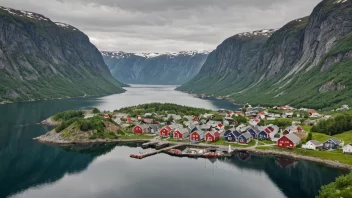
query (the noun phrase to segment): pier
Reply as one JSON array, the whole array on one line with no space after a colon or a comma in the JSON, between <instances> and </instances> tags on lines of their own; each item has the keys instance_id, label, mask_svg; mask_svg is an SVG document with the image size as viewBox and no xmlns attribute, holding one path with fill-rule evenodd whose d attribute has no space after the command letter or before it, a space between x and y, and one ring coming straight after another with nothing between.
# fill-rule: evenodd
<instances>
[{"instance_id":1,"label":"pier","mask_svg":"<svg viewBox=\"0 0 352 198\"><path fill-rule=\"evenodd\" d=\"M174 144L166 142L149 142L142 144L142 149L150 148L154 148L157 150L150 152L135 154L131 154L130 157L133 158L139 159L143 159L147 157L155 155L159 153L166 153L173 156L183 157L196 158L209 158L228 157L232 156L233 152L229 153L224 152L223 150L213 146L198 145L178 144Z\"/></svg>"},{"instance_id":2,"label":"pier","mask_svg":"<svg viewBox=\"0 0 352 198\"><path fill-rule=\"evenodd\" d=\"M154 147L154 145L159 147L162 148L151 152L136 154L131 154L130 156L131 158L142 159L147 157L152 156L159 153L167 151L171 149L174 149L178 147L182 146L184 145L176 145L168 146L170 145L169 143L165 143L159 142L160 143L152 144Z\"/></svg>"}]
</instances>

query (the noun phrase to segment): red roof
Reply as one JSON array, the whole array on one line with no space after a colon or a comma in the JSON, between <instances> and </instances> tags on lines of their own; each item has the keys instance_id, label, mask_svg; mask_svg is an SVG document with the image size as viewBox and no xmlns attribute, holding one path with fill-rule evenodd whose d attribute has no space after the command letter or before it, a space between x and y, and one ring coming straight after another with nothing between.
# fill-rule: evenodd
<instances>
[{"instance_id":1,"label":"red roof","mask_svg":"<svg viewBox=\"0 0 352 198\"><path fill-rule=\"evenodd\" d=\"M165 129L167 129L169 131L173 130L172 129L170 126L166 126Z\"/></svg>"},{"instance_id":2,"label":"red roof","mask_svg":"<svg viewBox=\"0 0 352 198\"><path fill-rule=\"evenodd\" d=\"M297 129L299 131L303 130L301 126L298 126Z\"/></svg>"},{"instance_id":3,"label":"red roof","mask_svg":"<svg viewBox=\"0 0 352 198\"><path fill-rule=\"evenodd\" d=\"M312 114L314 114L318 112L315 110L309 110L308 112Z\"/></svg>"}]
</instances>

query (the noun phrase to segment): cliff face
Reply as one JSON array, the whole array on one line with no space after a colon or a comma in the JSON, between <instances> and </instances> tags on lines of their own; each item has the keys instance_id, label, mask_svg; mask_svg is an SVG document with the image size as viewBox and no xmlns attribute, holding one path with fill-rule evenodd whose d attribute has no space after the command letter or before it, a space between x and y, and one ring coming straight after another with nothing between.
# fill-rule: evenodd
<instances>
[{"instance_id":1,"label":"cliff face","mask_svg":"<svg viewBox=\"0 0 352 198\"><path fill-rule=\"evenodd\" d=\"M237 40L231 43L224 41L212 54L218 54L208 58L199 74L188 83L177 89L188 92L203 93L211 95L228 97L239 103L250 102L256 104L269 105L288 104L318 108L345 103L352 104L351 76L352 68L352 2L341 0L324 0L315 8L310 16L292 21L272 34L268 39L262 41L256 52L251 48L245 49L238 43L242 40L238 35L231 38ZM237 56L251 57L246 67L242 67L242 63L238 62ZM233 66L227 71L217 69L222 68L223 62ZM258 39L253 34L247 40L247 44ZM205 83L213 84L212 89L201 85ZM226 79L228 73L233 77ZM216 72L210 74L211 70Z\"/></svg>"},{"instance_id":2,"label":"cliff face","mask_svg":"<svg viewBox=\"0 0 352 198\"><path fill-rule=\"evenodd\" d=\"M35 99L43 99L84 96L87 95L99 95L123 92L119 82L113 78L100 53L96 47L90 43L89 38L83 33L74 27L61 23L54 23L49 19L39 14L0 7L0 101L5 100L14 100L12 101Z\"/></svg>"},{"instance_id":3,"label":"cliff face","mask_svg":"<svg viewBox=\"0 0 352 198\"><path fill-rule=\"evenodd\" d=\"M187 82L195 76L200 70L206 59L208 52L198 52L194 51L169 54L139 54L120 52L111 52L103 51L102 54L106 63L114 77L124 83L131 84L152 84L175 85L179 85Z\"/></svg>"}]
</instances>

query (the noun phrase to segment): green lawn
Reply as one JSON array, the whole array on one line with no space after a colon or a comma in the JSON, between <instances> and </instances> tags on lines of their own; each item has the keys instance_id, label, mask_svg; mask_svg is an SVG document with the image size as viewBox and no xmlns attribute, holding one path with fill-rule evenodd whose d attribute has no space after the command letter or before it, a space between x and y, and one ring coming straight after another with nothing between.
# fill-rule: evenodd
<instances>
[{"instance_id":1,"label":"green lawn","mask_svg":"<svg viewBox=\"0 0 352 198\"><path fill-rule=\"evenodd\" d=\"M318 133L312 132L312 139L315 140L319 141L320 142L324 142L331 138L331 136L321 133Z\"/></svg>"},{"instance_id":2,"label":"green lawn","mask_svg":"<svg viewBox=\"0 0 352 198\"><path fill-rule=\"evenodd\" d=\"M138 135L131 133L125 133L125 135L118 136L119 139L150 139L154 138L154 136L142 134L143 135Z\"/></svg>"},{"instance_id":3,"label":"green lawn","mask_svg":"<svg viewBox=\"0 0 352 198\"><path fill-rule=\"evenodd\" d=\"M255 140L253 140L247 145L243 145L235 143L229 143L225 141L227 140L221 139L215 142L207 143L205 144L214 145L221 145L226 146L231 145L231 147L237 147L244 148L251 147L255 145Z\"/></svg>"},{"instance_id":4,"label":"green lawn","mask_svg":"<svg viewBox=\"0 0 352 198\"><path fill-rule=\"evenodd\" d=\"M166 141L175 142L188 142L190 141L182 140L175 140L174 138L170 138Z\"/></svg>"},{"instance_id":5,"label":"green lawn","mask_svg":"<svg viewBox=\"0 0 352 198\"><path fill-rule=\"evenodd\" d=\"M352 131L348 131L346 132L332 136L327 135L322 133L318 133L312 132L312 139L315 140L322 142L324 142L329 139L333 137L335 137L340 140L344 141L345 145L351 143L352 143Z\"/></svg>"},{"instance_id":6,"label":"green lawn","mask_svg":"<svg viewBox=\"0 0 352 198\"><path fill-rule=\"evenodd\" d=\"M342 150L328 151L319 151L300 149L296 149L292 150L286 149L282 149L272 146L274 147L258 147L255 149L262 150L272 150L286 152L292 152L301 155L315 157L327 160L336 161L337 161L344 164L352 165L352 155L346 155L342 153Z\"/></svg>"},{"instance_id":7,"label":"green lawn","mask_svg":"<svg viewBox=\"0 0 352 198\"><path fill-rule=\"evenodd\" d=\"M349 132L345 132L341 134L335 135L333 136L335 137L343 141L344 141L345 145L352 143L352 131L347 131Z\"/></svg>"},{"instance_id":8,"label":"green lawn","mask_svg":"<svg viewBox=\"0 0 352 198\"><path fill-rule=\"evenodd\" d=\"M275 144L275 142L268 140L259 140L259 143L268 144Z\"/></svg>"},{"instance_id":9,"label":"green lawn","mask_svg":"<svg viewBox=\"0 0 352 198\"><path fill-rule=\"evenodd\" d=\"M312 127L313 126L306 125L305 125L301 127L305 130L303 131L310 132Z\"/></svg>"},{"instance_id":10,"label":"green lawn","mask_svg":"<svg viewBox=\"0 0 352 198\"><path fill-rule=\"evenodd\" d=\"M323 159L334 161L338 161L338 162L350 165L352 165L352 156L350 155L346 155L342 153L342 150L330 151L318 151L310 150L298 149L294 149L293 151L294 153L303 155L308 156L317 157Z\"/></svg>"}]
</instances>

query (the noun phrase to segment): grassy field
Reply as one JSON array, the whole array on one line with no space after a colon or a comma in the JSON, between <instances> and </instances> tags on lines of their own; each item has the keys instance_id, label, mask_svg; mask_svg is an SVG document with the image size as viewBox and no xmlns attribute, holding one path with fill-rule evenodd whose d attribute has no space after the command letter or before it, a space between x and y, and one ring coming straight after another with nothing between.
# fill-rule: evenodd
<instances>
[{"instance_id":1,"label":"grassy field","mask_svg":"<svg viewBox=\"0 0 352 198\"><path fill-rule=\"evenodd\" d=\"M231 145L231 147L235 147L244 148L251 147L255 145L255 141L254 140L252 141L247 145L243 145L235 143L229 143L225 141L227 140L221 139L215 142L207 143L205 144L214 145L219 145L226 146Z\"/></svg>"},{"instance_id":2,"label":"grassy field","mask_svg":"<svg viewBox=\"0 0 352 198\"><path fill-rule=\"evenodd\" d=\"M258 147L255 149L262 150L272 150L286 152L290 152L301 155L315 157L320 158L326 160L337 161L344 164L352 165L352 155L347 155L343 154L341 150L329 151L317 151L313 150L297 149L292 150L286 149L282 149L272 146L274 147Z\"/></svg>"},{"instance_id":3,"label":"grassy field","mask_svg":"<svg viewBox=\"0 0 352 198\"><path fill-rule=\"evenodd\" d=\"M352 143L352 131L348 131L346 132L332 136L327 135L323 133L320 133L312 132L312 139L315 140L322 142L324 142L333 137L335 137L340 140L344 141L346 145L347 144ZM302 126L305 131L310 132L312 126Z\"/></svg>"},{"instance_id":4,"label":"grassy field","mask_svg":"<svg viewBox=\"0 0 352 198\"><path fill-rule=\"evenodd\" d=\"M137 135L133 133L125 133L125 135L118 136L119 139L150 139L154 138L154 136L148 135L143 135L145 134L139 135Z\"/></svg>"},{"instance_id":5,"label":"grassy field","mask_svg":"<svg viewBox=\"0 0 352 198\"><path fill-rule=\"evenodd\" d=\"M190 141L182 140L175 140L174 138L170 138L168 139L167 140L167 141L174 142L185 142L186 143Z\"/></svg>"}]
</instances>

